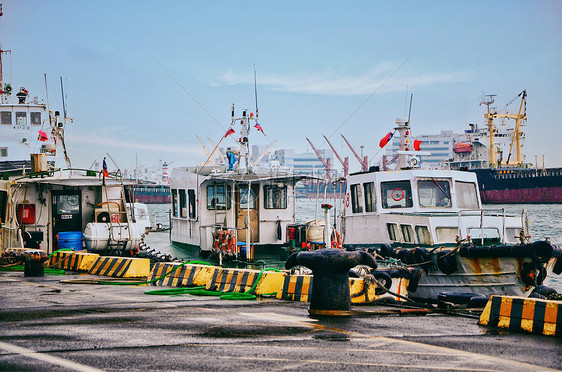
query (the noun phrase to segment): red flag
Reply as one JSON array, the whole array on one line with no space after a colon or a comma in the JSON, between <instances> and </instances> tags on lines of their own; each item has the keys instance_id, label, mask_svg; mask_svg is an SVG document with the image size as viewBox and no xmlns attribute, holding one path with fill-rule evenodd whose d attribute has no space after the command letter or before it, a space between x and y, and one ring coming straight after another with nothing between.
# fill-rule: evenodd
<instances>
[{"instance_id":1,"label":"red flag","mask_svg":"<svg viewBox=\"0 0 562 372\"><path fill-rule=\"evenodd\" d=\"M39 133L39 141L47 141L48 139L48 137L46 133L40 130L38 131Z\"/></svg>"},{"instance_id":2,"label":"red flag","mask_svg":"<svg viewBox=\"0 0 562 372\"><path fill-rule=\"evenodd\" d=\"M226 133L224 136L225 138L230 135L236 132L235 131L233 128L230 128Z\"/></svg>"},{"instance_id":3,"label":"red flag","mask_svg":"<svg viewBox=\"0 0 562 372\"><path fill-rule=\"evenodd\" d=\"M415 151L420 151L420 146L423 141L419 140L414 140L413 146Z\"/></svg>"},{"instance_id":4,"label":"red flag","mask_svg":"<svg viewBox=\"0 0 562 372\"><path fill-rule=\"evenodd\" d=\"M382 148L388 144L392 138L393 137L393 133L391 132L389 132L386 136L381 139L379 143L379 147Z\"/></svg>"},{"instance_id":5,"label":"red flag","mask_svg":"<svg viewBox=\"0 0 562 372\"><path fill-rule=\"evenodd\" d=\"M262 132L262 134L265 134L263 130L263 129L259 123L257 123L256 122L255 127L257 130Z\"/></svg>"}]
</instances>

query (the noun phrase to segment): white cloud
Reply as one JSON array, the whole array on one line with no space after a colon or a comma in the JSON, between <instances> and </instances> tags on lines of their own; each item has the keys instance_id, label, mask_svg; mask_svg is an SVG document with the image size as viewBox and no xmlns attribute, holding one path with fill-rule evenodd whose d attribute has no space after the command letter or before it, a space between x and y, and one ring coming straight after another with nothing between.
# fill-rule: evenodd
<instances>
[{"instance_id":1,"label":"white cloud","mask_svg":"<svg viewBox=\"0 0 562 372\"><path fill-rule=\"evenodd\" d=\"M128 148L140 150L145 150L167 152L176 154L179 153L193 155L198 155L198 150L196 146L184 145L174 145L166 144L130 142L112 139L95 135L89 136L85 136L67 135L67 142L76 143L91 144L107 146L112 146L122 148Z\"/></svg>"},{"instance_id":2,"label":"white cloud","mask_svg":"<svg viewBox=\"0 0 562 372\"><path fill-rule=\"evenodd\" d=\"M299 73L280 75L260 74L258 81L260 85L266 85L275 90L308 94L329 95L361 95L373 93L396 69L400 65L388 63L382 63L366 72L355 74L340 71L328 70L315 73ZM381 87L381 91L390 92L403 91L405 86L413 88L435 84L457 83L468 80L467 74L463 72L431 72L416 74L409 72L407 76L399 72ZM213 86L247 84L253 84L254 80L253 74L239 74L228 71L219 75Z\"/></svg>"}]
</instances>

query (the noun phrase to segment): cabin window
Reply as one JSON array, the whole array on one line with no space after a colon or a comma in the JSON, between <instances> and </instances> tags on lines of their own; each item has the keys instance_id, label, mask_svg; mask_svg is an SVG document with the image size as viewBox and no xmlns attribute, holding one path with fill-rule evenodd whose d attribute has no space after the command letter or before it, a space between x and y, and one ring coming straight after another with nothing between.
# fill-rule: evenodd
<instances>
[{"instance_id":1,"label":"cabin window","mask_svg":"<svg viewBox=\"0 0 562 372\"><path fill-rule=\"evenodd\" d=\"M257 201L254 189L247 186L240 186L239 191L240 195L239 204L239 208L242 209L256 209L257 207Z\"/></svg>"},{"instance_id":2,"label":"cabin window","mask_svg":"<svg viewBox=\"0 0 562 372\"><path fill-rule=\"evenodd\" d=\"M8 157L8 149L7 147L3 147L1 148L0 149L0 158L3 158Z\"/></svg>"},{"instance_id":3,"label":"cabin window","mask_svg":"<svg viewBox=\"0 0 562 372\"><path fill-rule=\"evenodd\" d=\"M180 217L187 217L187 207L186 190L182 189L180 189L179 192L179 204L180 208L179 209L180 213Z\"/></svg>"},{"instance_id":4,"label":"cabin window","mask_svg":"<svg viewBox=\"0 0 562 372\"><path fill-rule=\"evenodd\" d=\"M365 212L374 212L375 210L375 199L374 188L374 184L373 182L363 183L364 188L365 206Z\"/></svg>"},{"instance_id":5,"label":"cabin window","mask_svg":"<svg viewBox=\"0 0 562 372\"><path fill-rule=\"evenodd\" d=\"M174 217L178 217L178 191L177 189L173 189L171 190L172 196L172 205L173 215Z\"/></svg>"},{"instance_id":6,"label":"cabin window","mask_svg":"<svg viewBox=\"0 0 562 372\"><path fill-rule=\"evenodd\" d=\"M430 180L418 180L418 190L419 202L421 207L444 207L451 208L451 195L450 184L448 180L438 180L434 178Z\"/></svg>"},{"instance_id":7,"label":"cabin window","mask_svg":"<svg viewBox=\"0 0 562 372\"><path fill-rule=\"evenodd\" d=\"M8 199L8 195L7 191L0 190L0 224L2 224L6 222L7 207Z\"/></svg>"},{"instance_id":8,"label":"cabin window","mask_svg":"<svg viewBox=\"0 0 562 372\"><path fill-rule=\"evenodd\" d=\"M264 185L265 207L267 209L287 209L287 186L268 185Z\"/></svg>"},{"instance_id":9,"label":"cabin window","mask_svg":"<svg viewBox=\"0 0 562 372\"><path fill-rule=\"evenodd\" d=\"M456 241L456 237L458 236L458 228L456 227L438 227L435 229L436 235L437 243L451 243Z\"/></svg>"},{"instance_id":10,"label":"cabin window","mask_svg":"<svg viewBox=\"0 0 562 372\"><path fill-rule=\"evenodd\" d=\"M399 233L397 224L391 223L387 223L387 229L390 241L399 241Z\"/></svg>"},{"instance_id":11,"label":"cabin window","mask_svg":"<svg viewBox=\"0 0 562 372\"><path fill-rule=\"evenodd\" d=\"M415 229L417 237L418 244L431 245L431 238L428 227L426 226L416 226Z\"/></svg>"},{"instance_id":12,"label":"cabin window","mask_svg":"<svg viewBox=\"0 0 562 372\"><path fill-rule=\"evenodd\" d=\"M468 228L467 234L472 238L472 242L476 245L487 243L500 243L500 237L498 229L494 228L484 228L476 227L474 228Z\"/></svg>"},{"instance_id":13,"label":"cabin window","mask_svg":"<svg viewBox=\"0 0 562 372\"><path fill-rule=\"evenodd\" d=\"M26 126L27 124L27 117L26 112L17 112L15 113L16 117L16 125L21 126Z\"/></svg>"},{"instance_id":14,"label":"cabin window","mask_svg":"<svg viewBox=\"0 0 562 372\"><path fill-rule=\"evenodd\" d=\"M11 125L12 123L12 113L9 111L2 111L0 114L0 123L4 125Z\"/></svg>"},{"instance_id":15,"label":"cabin window","mask_svg":"<svg viewBox=\"0 0 562 372\"><path fill-rule=\"evenodd\" d=\"M352 201L352 209L353 213L361 213L363 212L363 208L361 204L362 200L361 189L360 184L356 184L350 186Z\"/></svg>"},{"instance_id":16,"label":"cabin window","mask_svg":"<svg viewBox=\"0 0 562 372\"><path fill-rule=\"evenodd\" d=\"M30 120L32 125L41 125L41 113L39 112L31 112L30 115Z\"/></svg>"},{"instance_id":17,"label":"cabin window","mask_svg":"<svg viewBox=\"0 0 562 372\"><path fill-rule=\"evenodd\" d=\"M471 182L466 182L456 181L455 183L457 199L458 200L459 208L466 209L479 209L478 200L476 184Z\"/></svg>"},{"instance_id":18,"label":"cabin window","mask_svg":"<svg viewBox=\"0 0 562 372\"><path fill-rule=\"evenodd\" d=\"M189 210L189 218L194 219L196 218L196 202L195 191L194 189L190 189L188 190Z\"/></svg>"},{"instance_id":19,"label":"cabin window","mask_svg":"<svg viewBox=\"0 0 562 372\"><path fill-rule=\"evenodd\" d=\"M403 238L405 243L414 243L414 238L413 229L411 225L400 225L400 226L402 233Z\"/></svg>"},{"instance_id":20,"label":"cabin window","mask_svg":"<svg viewBox=\"0 0 562 372\"><path fill-rule=\"evenodd\" d=\"M382 200L383 208L408 208L413 206L412 199L411 186L409 181L393 181L389 182L381 182L381 188Z\"/></svg>"},{"instance_id":21,"label":"cabin window","mask_svg":"<svg viewBox=\"0 0 562 372\"><path fill-rule=\"evenodd\" d=\"M209 185L207 188L207 210L223 210L231 208L230 204L231 196L230 197L231 190L230 186L220 185Z\"/></svg>"}]
</instances>

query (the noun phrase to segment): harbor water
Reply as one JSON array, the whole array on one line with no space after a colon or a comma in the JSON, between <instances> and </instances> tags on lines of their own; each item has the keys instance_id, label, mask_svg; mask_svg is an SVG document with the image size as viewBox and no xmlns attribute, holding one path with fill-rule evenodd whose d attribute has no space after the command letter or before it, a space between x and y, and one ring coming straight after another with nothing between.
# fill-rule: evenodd
<instances>
[{"instance_id":1,"label":"harbor water","mask_svg":"<svg viewBox=\"0 0 562 372\"><path fill-rule=\"evenodd\" d=\"M552 243L562 247L562 204L512 204L498 205L485 205L485 209L505 209L506 213L510 213L520 215L523 209L527 211L530 228L531 241L542 240L549 238ZM177 247L170 242L169 231L157 233L149 233L145 242L152 248L171 255L180 259L200 259L196 250L190 251ZM296 204L296 216L297 222L303 222L310 219L323 219L323 210L319 207L325 201L300 197ZM167 204L152 204L148 206L153 223L160 223L165 227L169 226L171 205ZM544 284L553 288L562 294L562 275L553 274ZM270 267L282 268L282 264L276 255L258 257ZM325 202L334 205L337 214L341 209L341 202L334 203L332 199ZM330 217L334 218L334 208Z\"/></svg>"}]
</instances>

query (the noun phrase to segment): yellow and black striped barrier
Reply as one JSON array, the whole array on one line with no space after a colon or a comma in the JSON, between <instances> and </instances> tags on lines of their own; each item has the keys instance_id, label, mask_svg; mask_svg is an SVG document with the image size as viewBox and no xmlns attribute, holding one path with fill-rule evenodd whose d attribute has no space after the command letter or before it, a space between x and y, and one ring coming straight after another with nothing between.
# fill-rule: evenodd
<instances>
[{"instance_id":1,"label":"yellow and black striped barrier","mask_svg":"<svg viewBox=\"0 0 562 372\"><path fill-rule=\"evenodd\" d=\"M89 271L99 256L98 254L94 254L85 252L59 251L50 256L48 263L48 267L72 271Z\"/></svg>"},{"instance_id":2,"label":"yellow and black striped barrier","mask_svg":"<svg viewBox=\"0 0 562 372\"><path fill-rule=\"evenodd\" d=\"M284 300L297 301L304 302L308 302L309 293L313 292L312 291L312 276L306 275L288 275L284 277L282 289L277 294L276 298Z\"/></svg>"},{"instance_id":3,"label":"yellow and black striped barrier","mask_svg":"<svg viewBox=\"0 0 562 372\"><path fill-rule=\"evenodd\" d=\"M187 287L196 286L195 281L199 273L204 266L202 265L185 265L180 268L172 272L168 275L153 284L153 285L158 286ZM157 262L153 268L148 279L150 281L160 277L174 269L181 264L179 263L165 263Z\"/></svg>"},{"instance_id":4,"label":"yellow and black striped barrier","mask_svg":"<svg viewBox=\"0 0 562 372\"><path fill-rule=\"evenodd\" d=\"M114 257L103 256L98 257L88 272L88 274L125 278L137 278L150 276L150 260L145 258L134 258Z\"/></svg>"},{"instance_id":5,"label":"yellow and black striped barrier","mask_svg":"<svg viewBox=\"0 0 562 372\"><path fill-rule=\"evenodd\" d=\"M493 327L504 328L511 330L562 337L562 301L546 300L531 298L504 296L492 296L486 306L480 317L479 324Z\"/></svg>"},{"instance_id":6,"label":"yellow and black striped barrier","mask_svg":"<svg viewBox=\"0 0 562 372\"><path fill-rule=\"evenodd\" d=\"M208 290L226 292L236 292L243 293L250 289L259 275L259 271L252 270L232 269L220 269L215 271L210 281L205 288Z\"/></svg>"}]
</instances>

